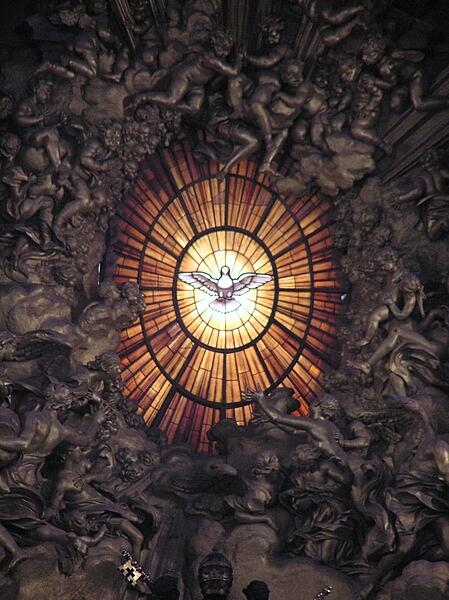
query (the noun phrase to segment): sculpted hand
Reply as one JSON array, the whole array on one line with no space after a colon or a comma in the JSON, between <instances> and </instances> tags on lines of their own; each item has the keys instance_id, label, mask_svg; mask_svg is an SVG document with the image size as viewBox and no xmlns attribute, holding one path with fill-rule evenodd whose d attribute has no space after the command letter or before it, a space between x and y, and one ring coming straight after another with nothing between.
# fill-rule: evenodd
<instances>
[{"instance_id":1,"label":"sculpted hand","mask_svg":"<svg viewBox=\"0 0 449 600\"><path fill-rule=\"evenodd\" d=\"M392 207L396 210L400 209L401 205L400 199L400 195L397 193L392 193L390 196L390 203Z\"/></svg>"},{"instance_id":2,"label":"sculpted hand","mask_svg":"<svg viewBox=\"0 0 449 600\"><path fill-rule=\"evenodd\" d=\"M333 439L341 446L344 442L345 441L344 438L340 432L336 431L332 434Z\"/></svg>"},{"instance_id":3,"label":"sculpted hand","mask_svg":"<svg viewBox=\"0 0 449 600\"><path fill-rule=\"evenodd\" d=\"M109 415L109 407L103 402L101 402L98 407L96 414L95 412L95 417L96 421L100 424L104 423L107 419Z\"/></svg>"},{"instance_id":4,"label":"sculpted hand","mask_svg":"<svg viewBox=\"0 0 449 600\"><path fill-rule=\"evenodd\" d=\"M123 102L123 104L124 110L126 114L132 114L138 107L140 103L139 104L139 99L135 96L130 96L126 98L125 98Z\"/></svg>"},{"instance_id":5,"label":"sculpted hand","mask_svg":"<svg viewBox=\"0 0 449 600\"><path fill-rule=\"evenodd\" d=\"M44 110L42 115L43 121L43 125L48 126L52 126L56 125L60 123L60 114L56 113L51 109L50 110L49 108Z\"/></svg>"},{"instance_id":6,"label":"sculpted hand","mask_svg":"<svg viewBox=\"0 0 449 600\"><path fill-rule=\"evenodd\" d=\"M260 405L264 398L264 393L259 390L256 390L248 389L243 392L242 393L242 400L250 403L255 402Z\"/></svg>"},{"instance_id":7,"label":"sculpted hand","mask_svg":"<svg viewBox=\"0 0 449 600\"><path fill-rule=\"evenodd\" d=\"M82 490L84 487L84 481L82 476L78 476L80 477L75 478L73 482L74 485L78 490Z\"/></svg>"},{"instance_id":8,"label":"sculpted hand","mask_svg":"<svg viewBox=\"0 0 449 600\"><path fill-rule=\"evenodd\" d=\"M236 57L238 61L244 62L247 58L247 54L245 51L241 50L240 50L236 53Z\"/></svg>"}]
</instances>

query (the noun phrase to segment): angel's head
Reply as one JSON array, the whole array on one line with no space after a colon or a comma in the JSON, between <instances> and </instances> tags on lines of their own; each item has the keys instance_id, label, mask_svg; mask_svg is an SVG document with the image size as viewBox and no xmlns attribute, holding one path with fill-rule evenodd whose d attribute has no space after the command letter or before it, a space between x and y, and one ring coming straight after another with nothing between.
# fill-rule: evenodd
<instances>
[{"instance_id":1,"label":"angel's head","mask_svg":"<svg viewBox=\"0 0 449 600\"><path fill-rule=\"evenodd\" d=\"M340 419L344 414L340 403L335 397L328 393L324 393L318 398L314 402L311 407L311 417L318 419L324 419L334 421Z\"/></svg>"},{"instance_id":2,"label":"angel's head","mask_svg":"<svg viewBox=\"0 0 449 600\"><path fill-rule=\"evenodd\" d=\"M300 408L300 402L293 397L294 391L292 388L286 387L278 387L272 391L267 394L267 396L270 400L271 405L282 413L289 414L296 410Z\"/></svg>"},{"instance_id":3,"label":"angel's head","mask_svg":"<svg viewBox=\"0 0 449 600\"><path fill-rule=\"evenodd\" d=\"M269 476L273 473L277 473L280 469L280 465L278 457L274 452L270 450L266 450L257 455L254 467L253 466L252 472L257 478L261 478Z\"/></svg>"},{"instance_id":4,"label":"angel's head","mask_svg":"<svg viewBox=\"0 0 449 600\"><path fill-rule=\"evenodd\" d=\"M320 448L311 444L299 444L291 454L291 458L294 466L303 470L309 470L313 468L318 462L322 454Z\"/></svg>"}]
</instances>

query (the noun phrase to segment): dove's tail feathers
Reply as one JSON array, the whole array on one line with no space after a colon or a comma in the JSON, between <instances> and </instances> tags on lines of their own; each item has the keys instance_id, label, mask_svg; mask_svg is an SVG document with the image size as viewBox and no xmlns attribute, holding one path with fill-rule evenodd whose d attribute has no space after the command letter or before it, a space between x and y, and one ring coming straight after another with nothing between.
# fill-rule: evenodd
<instances>
[{"instance_id":1,"label":"dove's tail feathers","mask_svg":"<svg viewBox=\"0 0 449 600\"><path fill-rule=\"evenodd\" d=\"M237 300L233 299L217 299L212 301L209 305L212 309L218 312L225 314L232 312L238 309L242 305Z\"/></svg>"}]
</instances>

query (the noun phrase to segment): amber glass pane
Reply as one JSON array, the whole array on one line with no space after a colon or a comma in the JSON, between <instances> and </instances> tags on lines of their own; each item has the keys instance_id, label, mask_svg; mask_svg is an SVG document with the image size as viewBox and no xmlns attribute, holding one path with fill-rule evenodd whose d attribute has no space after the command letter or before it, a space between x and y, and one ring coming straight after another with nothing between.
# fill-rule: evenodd
<instances>
[{"instance_id":1,"label":"amber glass pane","mask_svg":"<svg viewBox=\"0 0 449 600\"><path fill-rule=\"evenodd\" d=\"M252 408L241 401L241 395L248 387L266 389L281 385L293 386L301 403L300 413L305 415L311 399L320 392L322 372L326 365L335 363L338 353L335 326L339 312L342 289L333 254L331 235L331 206L315 196L299 198L278 196L271 191L268 177L257 173L257 160L248 160L235 165L223 182L216 177L218 166L213 161L197 164L187 141L149 159L138 182L130 193L117 220L118 237L114 246L115 258L114 277L119 282L136 281L145 294L146 309L139 322L123 331L120 351L125 391L147 423L161 427L172 442L184 442L199 450L210 449L206 434L211 425L223 418L233 418L242 426L251 419ZM220 297L218 291L224 267L228 267L234 287L228 299ZM263 282L237 291L239 281L253 281L256 276L264 275Z\"/></svg>"}]
</instances>

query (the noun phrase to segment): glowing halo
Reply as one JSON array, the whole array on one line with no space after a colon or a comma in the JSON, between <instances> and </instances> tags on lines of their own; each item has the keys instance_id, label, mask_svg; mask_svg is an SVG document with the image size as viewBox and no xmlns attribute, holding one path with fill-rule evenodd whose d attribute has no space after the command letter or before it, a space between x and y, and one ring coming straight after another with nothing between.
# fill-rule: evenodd
<instances>
[{"instance_id":1,"label":"glowing halo","mask_svg":"<svg viewBox=\"0 0 449 600\"><path fill-rule=\"evenodd\" d=\"M235 350L253 342L267 326L275 308L275 277L261 287L249 290L244 294L238 296L239 308L231 311L218 312L211 305L212 295L200 289L195 289L179 280L179 272L192 271L215 273L218 278L222 264L229 266L232 276L236 279L243 274L259 272L273 275L277 271L268 251L260 241L246 234L234 229L219 228L200 236L187 246L181 257L179 264L178 280L173 284L177 289L175 301L181 319L186 328L199 342L217 351L226 351ZM199 318L207 327L201 329L201 335L195 336L192 330Z\"/></svg>"}]
</instances>

